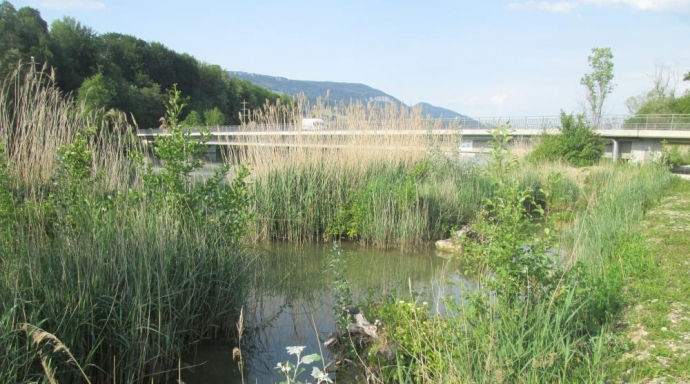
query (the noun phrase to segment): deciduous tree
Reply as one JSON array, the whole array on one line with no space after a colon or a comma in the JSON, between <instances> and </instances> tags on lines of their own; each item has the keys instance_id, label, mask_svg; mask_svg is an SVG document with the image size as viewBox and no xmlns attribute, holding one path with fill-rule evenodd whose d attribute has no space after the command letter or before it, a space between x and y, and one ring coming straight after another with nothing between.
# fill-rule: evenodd
<instances>
[{"instance_id":1,"label":"deciduous tree","mask_svg":"<svg viewBox=\"0 0 690 384\"><path fill-rule=\"evenodd\" d=\"M608 94L612 92L615 86L612 81L614 76L613 70L614 66L613 61L613 55L610 48L593 48L592 53L588 58L589 66L593 69L591 73L585 74L581 80L581 84L586 87L586 98L589 117L596 128L599 124L601 119L604 103Z\"/></svg>"}]
</instances>

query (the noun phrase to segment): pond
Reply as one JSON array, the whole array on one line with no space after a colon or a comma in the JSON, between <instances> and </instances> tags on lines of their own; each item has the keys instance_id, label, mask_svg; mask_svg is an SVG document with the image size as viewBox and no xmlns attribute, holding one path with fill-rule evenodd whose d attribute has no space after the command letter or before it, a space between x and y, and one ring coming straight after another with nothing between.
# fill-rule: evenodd
<instances>
[{"instance_id":1,"label":"pond","mask_svg":"<svg viewBox=\"0 0 690 384\"><path fill-rule=\"evenodd\" d=\"M328 267L332 244L287 245L276 244L258 251L254 284L251 298L245 313L246 333L241 343L245 362L244 383L276 383L282 380L275 367L278 362L294 361L294 356L287 355L286 346L307 346L303 355L322 352L328 362L327 352L318 348L335 328L332 287L333 274ZM343 242L341 257L346 263L347 276L354 299L370 293L380 294L390 290L423 292L433 309L442 311L441 297L458 296L461 289L466 289L472 283L463 277L458 263L437 256L432 246L411 252L382 251ZM197 351L185 357L181 364L185 369L181 378L186 384L207 383L241 383L242 379L232 355L234 344L215 341L198 346ZM301 378L309 378L310 367ZM315 366L322 367L320 362Z\"/></svg>"}]
</instances>

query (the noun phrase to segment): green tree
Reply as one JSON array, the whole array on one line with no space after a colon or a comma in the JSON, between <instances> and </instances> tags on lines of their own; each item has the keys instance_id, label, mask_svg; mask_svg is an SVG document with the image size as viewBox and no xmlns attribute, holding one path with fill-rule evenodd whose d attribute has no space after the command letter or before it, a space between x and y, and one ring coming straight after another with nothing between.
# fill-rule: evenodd
<instances>
[{"instance_id":1,"label":"green tree","mask_svg":"<svg viewBox=\"0 0 690 384\"><path fill-rule=\"evenodd\" d=\"M660 114L673 113L676 104L675 91L675 85L671 85L671 77L667 68L657 65L653 78L653 85L652 89L640 95L628 98L625 103L631 114Z\"/></svg>"},{"instance_id":2,"label":"green tree","mask_svg":"<svg viewBox=\"0 0 690 384\"><path fill-rule=\"evenodd\" d=\"M588 110L593 126L598 127L601 120L602 112L604 103L608 94L612 92L615 86L612 82L614 76L613 71L614 65L612 60L613 56L610 48L593 48L592 53L588 58L589 66L593 69L591 73L585 74L581 80L581 84L585 86L587 91L586 97Z\"/></svg>"},{"instance_id":3,"label":"green tree","mask_svg":"<svg viewBox=\"0 0 690 384\"><path fill-rule=\"evenodd\" d=\"M675 77L670 75L668 70L663 67L657 67L653 79L653 84L652 89L640 95L631 97L626 100L626 104L631 114L641 115L656 114L685 114L690 113L690 92L680 97L676 96L676 84L671 80Z\"/></svg>"},{"instance_id":4,"label":"green tree","mask_svg":"<svg viewBox=\"0 0 690 384\"><path fill-rule=\"evenodd\" d=\"M228 74L220 66L202 63L199 67L199 76L200 80L191 102L195 109L200 110L205 110L217 107L224 113L228 112L227 109L229 103L228 94L229 84L230 80Z\"/></svg>"},{"instance_id":5,"label":"green tree","mask_svg":"<svg viewBox=\"0 0 690 384\"><path fill-rule=\"evenodd\" d=\"M166 97L162 92L160 86L154 82L145 86L138 86L131 84L128 86L125 103L122 108L132 113L138 126L142 128L151 128L159 126L161 116L165 114L164 102Z\"/></svg>"},{"instance_id":6,"label":"green tree","mask_svg":"<svg viewBox=\"0 0 690 384\"><path fill-rule=\"evenodd\" d=\"M106 109L115 107L118 103L117 85L115 81L105 77L103 74L99 73L84 80L78 91L78 100L85 103L88 107L93 109L102 108L106 108Z\"/></svg>"},{"instance_id":7,"label":"green tree","mask_svg":"<svg viewBox=\"0 0 690 384\"><path fill-rule=\"evenodd\" d=\"M201 127L205 126L202 116L196 111L194 110L189 113L189 114L184 121L183 120L182 126L187 127Z\"/></svg>"},{"instance_id":8,"label":"green tree","mask_svg":"<svg viewBox=\"0 0 690 384\"><path fill-rule=\"evenodd\" d=\"M50 41L47 24L42 18L38 10L28 7L24 7L17 10L7 1L3 1L0 5L0 77L4 78L16 65L19 60L29 63L33 59L40 66L51 60Z\"/></svg>"},{"instance_id":9,"label":"green tree","mask_svg":"<svg viewBox=\"0 0 690 384\"><path fill-rule=\"evenodd\" d=\"M216 106L212 109L206 110L204 113L204 118L207 126L221 126L225 124L225 117L223 113Z\"/></svg>"},{"instance_id":10,"label":"green tree","mask_svg":"<svg viewBox=\"0 0 690 384\"><path fill-rule=\"evenodd\" d=\"M61 89L68 92L77 90L85 79L95 74L97 70L98 48L95 32L90 28L83 25L71 17L67 17L55 21L51 24L50 33L52 41L52 48L57 76L57 82Z\"/></svg>"}]
</instances>

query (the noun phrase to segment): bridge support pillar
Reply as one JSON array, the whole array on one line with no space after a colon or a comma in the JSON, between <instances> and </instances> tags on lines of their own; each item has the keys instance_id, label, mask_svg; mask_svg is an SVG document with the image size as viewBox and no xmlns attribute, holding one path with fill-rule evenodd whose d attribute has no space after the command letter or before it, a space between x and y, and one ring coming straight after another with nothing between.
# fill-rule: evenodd
<instances>
[{"instance_id":1,"label":"bridge support pillar","mask_svg":"<svg viewBox=\"0 0 690 384\"><path fill-rule=\"evenodd\" d=\"M619 157L619 144L618 139L609 139L612 143L612 158L613 162L617 162Z\"/></svg>"},{"instance_id":2,"label":"bridge support pillar","mask_svg":"<svg viewBox=\"0 0 690 384\"><path fill-rule=\"evenodd\" d=\"M208 147L206 155L206 159L210 161L213 161L217 159L218 146L216 145L208 145Z\"/></svg>"}]
</instances>

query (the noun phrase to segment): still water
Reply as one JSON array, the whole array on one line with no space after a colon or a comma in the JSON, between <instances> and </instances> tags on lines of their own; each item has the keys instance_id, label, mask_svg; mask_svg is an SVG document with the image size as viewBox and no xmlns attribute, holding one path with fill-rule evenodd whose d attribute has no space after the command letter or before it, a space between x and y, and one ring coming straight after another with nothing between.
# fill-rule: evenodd
<instances>
[{"instance_id":1,"label":"still water","mask_svg":"<svg viewBox=\"0 0 690 384\"><path fill-rule=\"evenodd\" d=\"M294 356L289 356L284 348L291 346L307 346L303 354L322 353L319 346L335 328L332 287L333 275L328 266L332 246L328 244L316 244L299 246L276 244L258 251L255 280L251 299L245 311L245 325L248 329L241 343L245 362L244 383L279 383L282 378L274 367L279 362L294 361ZM354 299L370 293L380 294L392 290L403 292L408 299L410 288L432 303L432 308L441 310L441 297L458 296L461 290L471 289L471 282L462 276L460 265L437 256L433 247L418 249L413 252L382 251L345 243L341 247L341 258L346 261L347 276ZM199 346L196 352L185 357L182 364L185 369L181 378L186 384L242 383L242 378L232 355L235 344L217 341ZM300 378L310 378L311 367ZM324 350L324 357L328 361L328 353Z\"/></svg>"}]
</instances>

